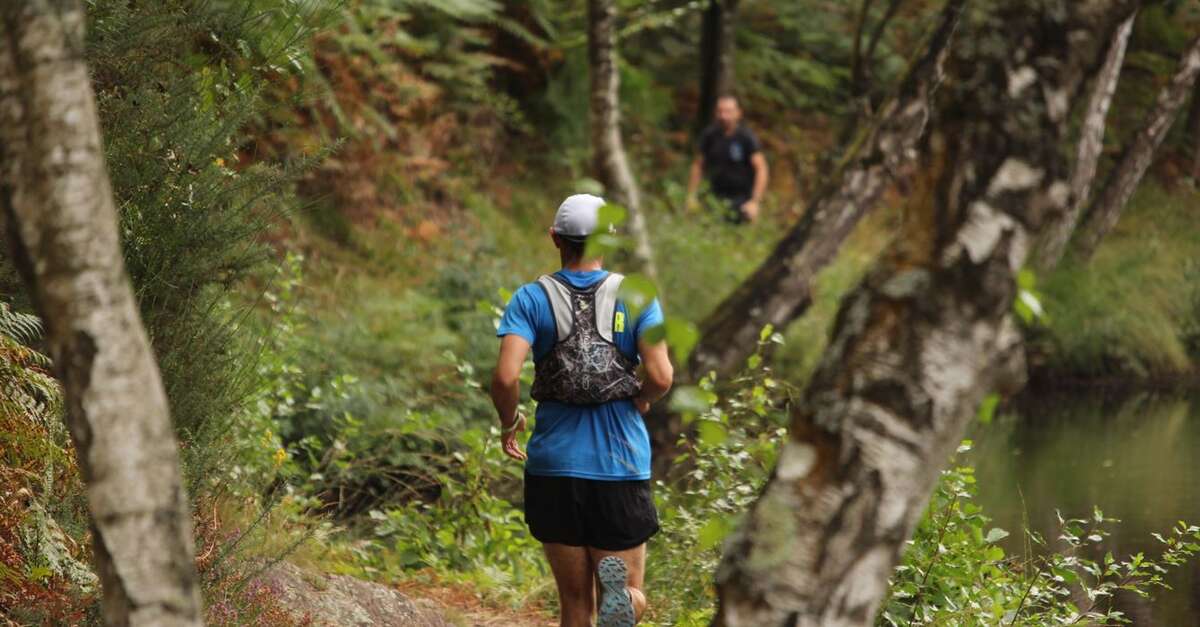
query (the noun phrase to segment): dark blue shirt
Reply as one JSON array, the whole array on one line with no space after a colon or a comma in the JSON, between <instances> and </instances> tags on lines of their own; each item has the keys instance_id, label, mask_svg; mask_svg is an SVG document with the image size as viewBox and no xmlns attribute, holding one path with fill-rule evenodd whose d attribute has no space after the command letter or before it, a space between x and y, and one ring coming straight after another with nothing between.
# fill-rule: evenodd
<instances>
[{"instance_id":1,"label":"dark blue shirt","mask_svg":"<svg viewBox=\"0 0 1200 627\"><path fill-rule=\"evenodd\" d=\"M713 193L722 198L737 198L745 200L751 198L756 173L750 159L762 149L756 135L741 124L728 136L719 124L714 123L701 134L698 141L698 150L703 159L704 174L709 182Z\"/></svg>"}]
</instances>

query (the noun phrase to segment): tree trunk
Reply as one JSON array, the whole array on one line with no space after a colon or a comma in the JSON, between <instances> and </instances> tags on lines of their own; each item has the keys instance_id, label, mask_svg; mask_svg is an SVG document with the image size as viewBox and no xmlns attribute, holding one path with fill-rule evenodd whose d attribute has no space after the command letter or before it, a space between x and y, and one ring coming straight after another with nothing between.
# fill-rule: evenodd
<instances>
[{"instance_id":1,"label":"tree trunk","mask_svg":"<svg viewBox=\"0 0 1200 627\"><path fill-rule=\"evenodd\" d=\"M703 14L700 48L701 69L699 106L696 131L701 132L712 122L716 101L720 96L731 93L734 87L735 21L738 0L710 0Z\"/></svg>"},{"instance_id":2,"label":"tree trunk","mask_svg":"<svg viewBox=\"0 0 1200 627\"><path fill-rule=\"evenodd\" d=\"M1192 177L1193 185L1200 185L1200 81L1192 91L1192 105L1188 112L1188 141L1192 150L1192 168L1188 174Z\"/></svg>"},{"instance_id":3,"label":"tree trunk","mask_svg":"<svg viewBox=\"0 0 1200 627\"><path fill-rule=\"evenodd\" d=\"M832 259L857 222L874 207L890 182L908 173L914 161L916 147L925 130L932 92L940 80L942 67L964 0L951 0L945 10L922 58L913 66L894 99L854 143L861 148L851 152L831 178L832 182L813 198L800 222L784 237L761 266L714 310L701 326L701 336L683 372L685 381L695 382L711 370L722 376L736 371L754 349L761 330L767 323L781 329L804 312L810 304L812 280Z\"/></svg>"},{"instance_id":4,"label":"tree trunk","mask_svg":"<svg viewBox=\"0 0 1200 627\"><path fill-rule=\"evenodd\" d=\"M850 81L852 97L860 97L865 91L865 77L866 65L862 57L864 39L866 35L866 25L875 0L862 0L855 23L855 31L852 42Z\"/></svg>"},{"instance_id":5,"label":"tree trunk","mask_svg":"<svg viewBox=\"0 0 1200 627\"><path fill-rule=\"evenodd\" d=\"M1060 261L1081 214L1089 199L1092 184L1102 152L1107 114L1116 90L1134 20L1137 14L1130 16L1118 29L1109 47L1104 63L1096 77L1084 117L1082 133L1078 145L1071 185L1072 200L1067 210L1060 218L1051 220L1047 227L1037 252L1037 268L1043 272L1051 271Z\"/></svg>"},{"instance_id":6,"label":"tree trunk","mask_svg":"<svg viewBox=\"0 0 1200 627\"><path fill-rule=\"evenodd\" d=\"M1021 335L1011 313L1017 274L1042 221L1069 203L1069 173L1057 149L1067 130L1071 99L1080 81L1097 64L1109 37L1136 6L1135 0L1047 3L1036 0L1000 0L972 5L971 33L958 39L949 73L954 75L931 123L929 174L933 192L926 203L915 203L896 246L842 303L829 347L801 402L793 408L791 428L770 479L741 526L728 541L716 578L720 603L713 624L732 626L865 626L873 623L890 575L925 506L938 475L986 393L1014 391L1021 385L1024 368Z\"/></svg>"},{"instance_id":7,"label":"tree trunk","mask_svg":"<svg viewBox=\"0 0 1200 627\"><path fill-rule=\"evenodd\" d=\"M889 24L897 14L903 0L891 0L880 20L876 25L865 51L862 76L858 77L865 83L860 86L861 94L866 94L869 90L868 84L873 80L873 72L876 50Z\"/></svg>"},{"instance_id":8,"label":"tree trunk","mask_svg":"<svg viewBox=\"0 0 1200 627\"><path fill-rule=\"evenodd\" d=\"M862 0L856 20L851 53L850 81L849 96L852 101L850 111L839 135L839 143L846 144L859 127L863 119L874 115L875 107L881 94L874 82L875 51L890 21L896 16L902 0L891 0L870 35L868 43L866 28L875 0Z\"/></svg>"},{"instance_id":9,"label":"tree trunk","mask_svg":"<svg viewBox=\"0 0 1200 627\"><path fill-rule=\"evenodd\" d=\"M66 392L68 425L87 487L96 567L103 589L102 614L110 625L202 625L200 596L194 564L190 514L181 480L179 459L165 395L120 253L116 210L104 162L99 125L83 52L84 9L77 0L29 0L5 3L0 10L4 42L0 52L0 207L26 282L45 321L50 352Z\"/></svg>"},{"instance_id":10,"label":"tree trunk","mask_svg":"<svg viewBox=\"0 0 1200 627\"><path fill-rule=\"evenodd\" d=\"M1190 175L1193 180L1194 184L1200 184L1200 82L1194 89L1186 129L1192 152L1191 157L1192 161Z\"/></svg>"},{"instance_id":11,"label":"tree trunk","mask_svg":"<svg viewBox=\"0 0 1200 627\"><path fill-rule=\"evenodd\" d=\"M1075 251L1082 262L1089 259L1101 241L1116 224L1122 212L1153 160L1155 154L1168 132L1200 73L1200 37L1196 37L1189 46L1169 84L1161 91L1152 110L1109 177L1096 203L1085 218L1077 238Z\"/></svg>"},{"instance_id":12,"label":"tree trunk","mask_svg":"<svg viewBox=\"0 0 1200 627\"><path fill-rule=\"evenodd\" d=\"M640 205L640 194L629 165L620 132L619 85L615 39L615 12L612 0L588 0L588 48L590 67L590 112L595 171L611 199L628 210L628 228L634 242L634 257L641 270L652 278L656 276L649 234Z\"/></svg>"}]
</instances>

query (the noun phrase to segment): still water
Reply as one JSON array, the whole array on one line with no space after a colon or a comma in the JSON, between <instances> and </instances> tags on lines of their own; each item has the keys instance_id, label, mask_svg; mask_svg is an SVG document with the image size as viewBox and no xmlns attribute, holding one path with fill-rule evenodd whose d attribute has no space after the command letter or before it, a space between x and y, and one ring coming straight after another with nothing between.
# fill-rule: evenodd
<instances>
[{"instance_id":1,"label":"still water","mask_svg":"<svg viewBox=\"0 0 1200 627\"><path fill-rule=\"evenodd\" d=\"M1050 541L1059 536L1056 509L1066 517L1087 517L1097 505L1106 516L1120 518L1104 548L1122 556L1144 551L1148 556L1160 553L1160 544L1149 535L1153 532L1167 533L1178 520L1200 525L1200 470L1196 462L1200 446L1200 397L1145 394L1111 398L1085 392L1064 396L1027 398L989 424L972 428L975 447L968 457L977 469L980 504L997 525L1012 532L1006 550L1020 555L1021 521ZM1159 591L1151 601L1122 597L1117 604L1139 625L1173 627L1200 626L1200 562L1195 561L1167 576L1173 590Z\"/></svg>"}]
</instances>

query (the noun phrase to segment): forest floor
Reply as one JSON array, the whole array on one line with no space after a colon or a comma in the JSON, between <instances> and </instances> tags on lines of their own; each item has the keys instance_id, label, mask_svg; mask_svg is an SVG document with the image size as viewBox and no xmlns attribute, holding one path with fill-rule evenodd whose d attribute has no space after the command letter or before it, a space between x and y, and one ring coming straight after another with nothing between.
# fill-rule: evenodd
<instances>
[{"instance_id":1,"label":"forest floor","mask_svg":"<svg viewBox=\"0 0 1200 627\"><path fill-rule=\"evenodd\" d=\"M263 575L262 583L272 589L294 618L302 624L338 626L403 625L414 627L548 627L558 623L548 609L535 604L516 608L483 600L469 585L441 581L434 579L423 580L411 579L391 585L371 582L346 575L314 573L287 562L282 562Z\"/></svg>"},{"instance_id":2,"label":"forest floor","mask_svg":"<svg viewBox=\"0 0 1200 627\"><path fill-rule=\"evenodd\" d=\"M558 620L550 609L534 603L516 609L504 605L483 600L477 591L465 584L439 583L424 583L410 580L396 584L396 588L410 597L426 599L440 606L447 619L454 625L464 627L496 627L503 626L532 627L552 627L558 625Z\"/></svg>"}]
</instances>

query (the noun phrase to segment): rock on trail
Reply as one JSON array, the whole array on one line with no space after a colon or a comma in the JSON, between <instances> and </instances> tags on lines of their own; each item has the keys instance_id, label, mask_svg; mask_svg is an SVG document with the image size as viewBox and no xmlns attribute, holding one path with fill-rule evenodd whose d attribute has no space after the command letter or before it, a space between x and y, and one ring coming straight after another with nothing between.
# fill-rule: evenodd
<instances>
[{"instance_id":1,"label":"rock on trail","mask_svg":"<svg viewBox=\"0 0 1200 627\"><path fill-rule=\"evenodd\" d=\"M540 627L557 623L526 615L509 614L480 607L452 608L432 599L414 598L386 585L363 580L350 576L312 573L287 562L281 562L262 575L260 581L276 591L282 604L298 619L308 618L313 626L346 627L383 626L392 627Z\"/></svg>"},{"instance_id":2,"label":"rock on trail","mask_svg":"<svg viewBox=\"0 0 1200 627\"><path fill-rule=\"evenodd\" d=\"M369 582L345 575L325 575L308 573L289 563L283 561L263 576L264 582L280 591L280 601L298 617L309 616L315 625L346 627L373 626L454 627L457 625L446 619L439 607L431 601L410 599L398 591L381 584Z\"/></svg>"}]
</instances>

